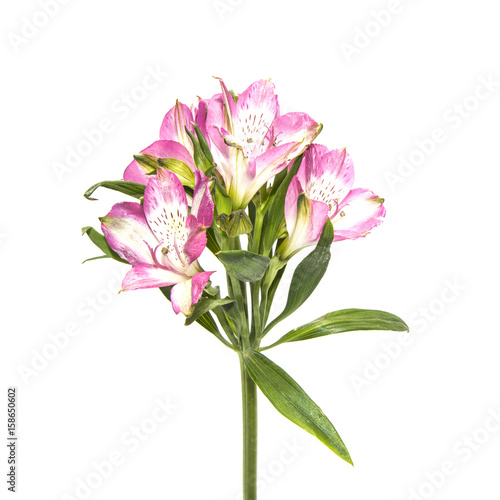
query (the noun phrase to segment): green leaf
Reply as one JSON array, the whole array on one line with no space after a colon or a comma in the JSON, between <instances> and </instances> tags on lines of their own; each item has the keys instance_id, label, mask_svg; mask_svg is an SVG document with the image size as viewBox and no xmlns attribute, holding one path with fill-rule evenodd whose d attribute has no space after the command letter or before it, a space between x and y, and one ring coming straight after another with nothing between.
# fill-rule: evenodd
<instances>
[{"instance_id":1,"label":"green leaf","mask_svg":"<svg viewBox=\"0 0 500 500\"><path fill-rule=\"evenodd\" d=\"M404 332L409 331L409 327L402 319L395 315L383 311L359 309L345 309L329 313L309 323L290 331L265 350L286 342L292 342L310 339L338 333L367 330L373 331L382 330Z\"/></svg>"},{"instance_id":2,"label":"green leaf","mask_svg":"<svg viewBox=\"0 0 500 500\"><path fill-rule=\"evenodd\" d=\"M220 250L220 247L218 243L214 233L214 229L212 227L208 227L206 231L207 243L207 247L213 254L217 254Z\"/></svg>"},{"instance_id":3,"label":"green leaf","mask_svg":"<svg viewBox=\"0 0 500 500\"><path fill-rule=\"evenodd\" d=\"M286 269L286 264L278 270L274 279L271 284L267 293L268 295L266 306L263 312L263 316L262 323L264 326L267 322L272 304L275 295L284 273ZM272 266L272 260L270 264Z\"/></svg>"},{"instance_id":4,"label":"green leaf","mask_svg":"<svg viewBox=\"0 0 500 500\"><path fill-rule=\"evenodd\" d=\"M243 250L231 250L229 251L220 251L217 255L225 267L228 273L230 274L240 281L249 282L257 281L262 278L271 260L267 257Z\"/></svg>"},{"instance_id":5,"label":"green leaf","mask_svg":"<svg viewBox=\"0 0 500 500\"><path fill-rule=\"evenodd\" d=\"M200 145L200 147L203 153L209 161L213 164L213 157L209 146L207 141L205 137L199 128L198 125L193 122L192 122L196 135Z\"/></svg>"},{"instance_id":6,"label":"green leaf","mask_svg":"<svg viewBox=\"0 0 500 500\"><path fill-rule=\"evenodd\" d=\"M230 215L232 212L232 201L229 195L226 190L221 184L219 180L214 176L214 200L217 211L219 215L225 214Z\"/></svg>"},{"instance_id":7,"label":"green leaf","mask_svg":"<svg viewBox=\"0 0 500 500\"><path fill-rule=\"evenodd\" d=\"M90 200L95 200L97 199L90 196L95 192L97 188L102 187L120 192L135 198L140 199L144 196L145 185L139 184L137 183L119 180L120 181L104 181L97 183L92 186L84 193L84 197Z\"/></svg>"},{"instance_id":8,"label":"green leaf","mask_svg":"<svg viewBox=\"0 0 500 500\"><path fill-rule=\"evenodd\" d=\"M144 154L137 154L132 156L139 164L147 175L150 175L155 173L158 167L157 157L152 155Z\"/></svg>"},{"instance_id":9,"label":"green leaf","mask_svg":"<svg viewBox=\"0 0 500 500\"><path fill-rule=\"evenodd\" d=\"M297 266L291 281L287 302L283 312L268 325L264 331L264 335L268 333L274 326L287 317L300 307L309 297L315 289L325 273L329 263L331 254L330 247L333 240L333 226L329 218L327 218L322 234L315 249Z\"/></svg>"},{"instance_id":10,"label":"green leaf","mask_svg":"<svg viewBox=\"0 0 500 500\"><path fill-rule=\"evenodd\" d=\"M286 193L289 185L292 179L296 174L302 160L302 154L300 156L296 158L285 178L280 183L274 195L273 194L273 190L271 190L271 195L268 200L270 204L269 208L264 207L264 210L267 210L263 227L262 244L263 254L269 254L275 241L278 237L278 232L284 218L284 210Z\"/></svg>"},{"instance_id":11,"label":"green leaf","mask_svg":"<svg viewBox=\"0 0 500 500\"><path fill-rule=\"evenodd\" d=\"M261 353L254 351L246 351L243 356L245 366L253 380L277 410L288 419L317 438L341 458L352 465L352 461L345 445L332 424L323 412L296 382L281 368Z\"/></svg>"},{"instance_id":12,"label":"green leaf","mask_svg":"<svg viewBox=\"0 0 500 500\"><path fill-rule=\"evenodd\" d=\"M173 158L158 158L157 162L159 166L168 170L176 174L179 179L183 185L189 187L194 188L195 182L195 177L193 172L189 166L184 162L180 160Z\"/></svg>"},{"instance_id":13,"label":"green leaf","mask_svg":"<svg viewBox=\"0 0 500 500\"><path fill-rule=\"evenodd\" d=\"M188 134L193 144L193 158L195 162L197 168L203 171L204 173L213 166L213 162L210 161L205 155L199 141L191 131L185 126L186 133Z\"/></svg>"},{"instance_id":14,"label":"green leaf","mask_svg":"<svg viewBox=\"0 0 500 500\"><path fill-rule=\"evenodd\" d=\"M283 181L287 176L287 169L285 168L275 176L272 186L270 194L270 196L274 196L276 193L279 187Z\"/></svg>"},{"instance_id":15,"label":"green leaf","mask_svg":"<svg viewBox=\"0 0 500 500\"><path fill-rule=\"evenodd\" d=\"M185 325L188 326L197 320L201 316L209 311L213 310L217 307L228 304L234 302L234 299L216 299L202 298L194 307L193 312L186 318Z\"/></svg>"},{"instance_id":16,"label":"green leaf","mask_svg":"<svg viewBox=\"0 0 500 500\"><path fill-rule=\"evenodd\" d=\"M243 234L248 234L252 232L253 226L251 219L244 209L240 209L228 215L225 212L218 216L217 221L221 230L225 232L229 238L234 238Z\"/></svg>"},{"instance_id":17,"label":"green leaf","mask_svg":"<svg viewBox=\"0 0 500 500\"><path fill-rule=\"evenodd\" d=\"M99 256L98 256L86 259L82 262L82 264L88 262L96 260L98 260L106 258L111 258L107 255L101 255Z\"/></svg>"},{"instance_id":18,"label":"green leaf","mask_svg":"<svg viewBox=\"0 0 500 500\"><path fill-rule=\"evenodd\" d=\"M120 262L128 264L128 262L120 258L118 254L109 246L104 236L92 227L88 226L82 228L82 235L87 234L90 239L98 248L102 250L105 255L106 256Z\"/></svg>"}]
</instances>

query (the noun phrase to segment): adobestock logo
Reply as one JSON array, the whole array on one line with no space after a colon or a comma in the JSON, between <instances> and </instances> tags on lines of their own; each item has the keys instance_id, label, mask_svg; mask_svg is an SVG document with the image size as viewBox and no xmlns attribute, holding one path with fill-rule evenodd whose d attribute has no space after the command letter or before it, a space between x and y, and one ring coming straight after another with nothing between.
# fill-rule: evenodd
<instances>
[{"instance_id":1,"label":"adobestock logo","mask_svg":"<svg viewBox=\"0 0 500 500\"><path fill-rule=\"evenodd\" d=\"M398 185L402 184L410 177L432 157L442 144L449 140L453 132L459 129L477 112L484 102L492 98L500 86L500 82L491 74L486 77L482 76L477 77L478 82L473 90L462 99L445 109L442 115L442 123L425 136L414 141L415 146L407 154L398 156L398 164L395 170L385 171L384 176L391 191L395 191Z\"/></svg>"},{"instance_id":2,"label":"adobestock logo","mask_svg":"<svg viewBox=\"0 0 500 500\"><path fill-rule=\"evenodd\" d=\"M59 13L61 6L67 5L71 0L40 0L38 3L40 9L29 17L22 17L19 32L10 32L7 36L14 53L18 53L22 47L26 45L39 34L41 30L47 26L51 20Z\"/></svg>"},{"instance_id":3,"label":"adobestock logo","mask_svg":"<svg viewBox=\"0 0 500 500\"><path fill-rule=\"evenodd\" d=\"M459 472L461 468L475 456L500 430L500 407L489 409L482 423L471 432L463 435L452 445L452 452L450 457L443 461L436 467L432 470L425 473L423 481L416 487L408 490L409 495L406 500L428 500L437 494L449 481L454 476Z\"/></svg>"},{"instance_id":4,"label":"adobestock logo","mask_svg":"<svg viewBox=\"0 0 500 500\"><path fill-rule=\"evenodd\" d=\"M396 340L380 344L380 352L370 358L364 358L363 362L363 366L357 374L351 374L349 378L352 385L357 394L361 394L365 389L372 386L381 376L385 372L390 368L395 361L399 359L408 347L414 343L419 334L426 332L430 326L444 314L450 305L454 303L467 289L456 277L453 281L449 280L444 281L444 286L439 294L425 305L421 305L409 318L408 323L411 331L399 333Z\"/></svg>"},{"instance_id":5,"label":"adobestock logo","mask_svg":"<svg viewBox=\"0 0 500 500\"><path fill-rule=\"evenodd\" d=\"M83 162L88 157L106 140L104 139L115 130L119 122L126 120L137 107L148 98L151 92L158 88L165 80L169 73L163 70L157 64L156 67L146 67L145 72L139 83L132 87L128 92L124 92L110 103L110 107L112 114L102 118L94 127L82 131L79 138L71 145L67 145L64 160L62 161L54 161L51 166L54 173L59 182L62 182L67 175L75 171Z\"/></svg>"},{"instance_id":6,"label":"adobestock logo","mask_svg":"<svg viewBox=\"0 0 500 500\"><path fill-rule=\"evenodd\" d=\"M142 443L146 442L179 409L178 405L171 403L169 397L155 398L155 406L151 413L140 421L137 425L132 425L120 435L120 444L114 449L107 454L105 459L91 462L91 471L75 480L75 486L72 494L64 493L60 496L61 500L85 500L91 497L95 492L107 480L113 475L116 469L124 465L131 453L135 453L140 448Z\"/></svg>"},{"instance_id":7,"label":"adobestock logo","mask_svg":"<svg viewBox=\"0 0 500 500\"><path fill-rule=\"evenodd\" d=\"M237 7L243 3L243 0L214 0L212 4L220 20L224 20L226 14L234 11L236 7Z\"/></svg>"},{"instance_id":8,"label":"adobestock logo","mask_svg":"<svg viewBox=\"0 0 500 500\"><path fill-rule=\"evenodd\" d=\"M349 64L352 62L353 56L357 56L365 49L371 45L374 39L378 37L392 22L395 17L404 11L404 3L399 0L390 0L384 9L376 10L371 11L371 19L360 26L355 27L354 31L354 35L350 42L344 41L340 43L340 48L346 60ZM407 4L413 0L407 0Z\"/></svg>"},{"instance_id":9,"label":"adobestock logo","mask_svg":"<svg viewBox=\"0 0 500 500\"><path fill-rule=\"evenodd\" d=\"M17 370L24 384L28 385L38 378L61 354L73 344L75 339L81 335L85 326L90 324L112 304L118 295L123 277L122 273L115 270L112 273L112 278L108 280L107 284L94 294L88 296L75 306L75 317L61 328L54 332L47 333L48 338L41 347L31 349L29 361L18 365Z\"/></svg>"},{"instance_id":10,"label":"adobestock logo","mask_svg":"<svg viewBox=\"0 0 500 500\"><path fill-rule=\"evenodd\" d=\"M295 462L307 449L307 448L298 443L295 438L292 440L287 440L283 441L283 447L276 459L270 461L265 468L260 468L257 473L257 490L258 494L263 494L276 479L284 474L287 468ZM236 500L243 500L243 495L239 494L236 498Z\"/></svg>"}]
</instances>

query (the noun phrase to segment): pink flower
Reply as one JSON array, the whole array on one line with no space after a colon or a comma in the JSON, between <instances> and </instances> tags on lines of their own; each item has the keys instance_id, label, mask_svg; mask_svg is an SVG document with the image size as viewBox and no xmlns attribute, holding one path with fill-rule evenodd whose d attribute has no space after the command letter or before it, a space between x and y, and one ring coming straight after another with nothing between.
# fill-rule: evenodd
<instances>
[{"instance_id":1,"label":"pink flower","mask_svg":"<svg viewBox=\"0 0 500 500\"><path fill-rule=\"evenodd\" d=\"M304 113L290 113L280 116L278 99L274 92L274 85L268 80L262 80L252 83L235 101L221 79L222 93L214 96L208 101L206 124L207 132L215 148L213 152L220 171L224 179L227 190L232 199L234 210L246 207L252 198L267 181L287 166L289 161L302 153L320 132L321 126Z\"/></svg>"},{"instance_id":2,"label":"pink flower","mask_svg":"<svg viewBox=\"0 0 500 500\"><path fill-rule=\"evenodd\" d=\"M157 174L150 177L145 190L143 205L132 202L125 202L114 205L108 215L100 219L103 232L110 247L133 266L124 278L122 291L174 285L171 291L172 306L176 314L180 312L189 316L193 307L199 300L212 272L204 272L197 260L206 246L206 228L212 223L214 206L208 187L209 180L199 169L195 173L195 186L190 214L184 188L175 174L164 169L158 169Z\"/></svg>"},{"instance_id":3,"label":"pink flower","mask_svg":"<svg viewBox=\"0 0 500 500\"><path fill-rule=\"evenodd\" d=\"M313 144L305 153L297 174L292 180L288 189L285 202L285 218L288 236L278 251L282 259L287 259L304 247L315 244L319 239L327 217L331 218L334 228L334 241L364 237L372 229L381 224L385 213L384 200L368 190L359 188L351 189L354 181L354 170L352 161L345 149L329 151L325 146Z\"/></svg>"},{"instance_id":4,"label":"pink flower","mask_svg":"<svg viewBox=\"0 0 500 500\"><path fill-rule=\"evenodd\" d=\"M207 137L205 124L206 108L206 101L200 99L198 107L189 107L177 101L175 105L168 111L163 120L160 130L160 139L141 151L141 154L145 154L159 158L171 158L179 160L183 162L189 166L193 172L197 169L193 158L193 144L185 129L186 126L190 132L194 134L194 127L192 122L196 123L199 127L202 133ZM134 159L128 166L124 173L124 180L143 184L147 184L150 177L144 168Z\"/></svg>"}]
</instances>

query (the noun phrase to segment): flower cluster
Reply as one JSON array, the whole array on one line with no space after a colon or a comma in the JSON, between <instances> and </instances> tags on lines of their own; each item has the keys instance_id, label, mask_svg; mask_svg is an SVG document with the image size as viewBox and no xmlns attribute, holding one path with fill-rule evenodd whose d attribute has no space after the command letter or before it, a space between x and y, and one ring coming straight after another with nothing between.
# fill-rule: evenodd
<instances>
[{"instance_id":1,"label":"flower cluster","mask_svg":"<svg viewBox=\"0 0 500 500\"><path fill-rule=\"evenodd\" d=\"M256 253L263 249L255 240L266 230L259 227L259 234L255 234L255 209L264 215L281 183L288 179L282 213L272 215L280 218L279 229L271 238L274 248L262 251L266 257L274 257L284 263L300 250L319 241L327 218L333 222L335 241L360 238L381 223L385 213L382 199L367 189L353 188L354 172L352 160L345 149L328 150L326 146L312 143L323 127L306 114L299 112L281 114L274 85L268 80L256 81L238 96L229 90L220 78L221 92L190 107L178 101L167 113L161 125L159 139L141 151L124 171L123 182L145 187L139 201L117 203L106 216L101 218L102 231L111 251L133 266L123 281L123 290L171 286L170 298L175 312L190 315L200 299L212 273L204 271L197 260L207 245L207 231L213 232L215 252L232 247L227 242L236 235L251 232L252 250ZM292 167L298 157L302 160L294 176Z\"/></svg>"},{"instance_id":2,"label":"flower cluster","mask_svg":"<svg viewBox=\"0 0 500 500\"><path fill-rule=\"evenodd\" d=\"M338 333L365 330L409 331L401 318L387 312L352 308L331 312L287 332L271 345L260 346L265 337L273 328L300 308L313 293L329 266L332 242L363 237L385 217L384 200L368 189L354 188L353 162L345 149L330 149L314 142L323 127L307 114L299 112L281 114L274 86L268 79L254 82L242 94L235 94L219 79L221 92L190 107L177 101L161 123L159 139L141 151L126 168L120 180L99 182L86 191L87 199L101 186L137 199L115 204L107 215L100 218L102 233L86 226L83 230L101 250L106 257L131 265L123 281L122 291L157 288L171 301L174 312L186 316L185 324L198 323L239 356L243 399L243 499L257 499L257 424L256 392L257 386L281 414L317 438L346 462L353 464L349 452L329 419L291 376L262 353L283 343L303 341ZM271 306L288 262L301 250L312 245L316 246L294 269L283 310L269 322ZM211 283L212 270L204 270L199 260L206 249L214 254L226 271L227 295Z\"/></svg>"}]
</instances>

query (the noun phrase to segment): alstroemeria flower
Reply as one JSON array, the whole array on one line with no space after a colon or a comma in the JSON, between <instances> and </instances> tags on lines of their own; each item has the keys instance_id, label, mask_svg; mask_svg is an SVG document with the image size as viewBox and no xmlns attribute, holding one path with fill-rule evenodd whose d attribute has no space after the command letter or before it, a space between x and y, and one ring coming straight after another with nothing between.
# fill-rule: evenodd
<instances>
[{"instance_id":1,"label":"alstroemeria flower","mask_svg":"<svg viewBox=\"0 0 500 500\"><path fill-rule=\"evenodd\" d=\"M207 101L199 99L198 107L190 107L177 101L174 107L168 111L163 120L160 130L160 140L173 140L178 142L184 146L192 156L194 151L192 142L185 129L187 127L190 132L195 134L193 123L195 123L203 134L208 140L206 132L206 119Z\"/></svg>"},{"instance_id":2,"label":"alstroemeria flower","mask_svg":"<svg viewBox=\"0 0 500 500\"><path fill-rule=\"evenodd\" d=\"M207 136L205 123L206 115L206 101L200 99L197 107L189 107L179 101L168 111L163 120L160 130L160 140L155 142L140 152L157 158L171 158L179 160L188 165L194 173L196 169L193 157L193 144L185 129L186 126L190 132L195 134L193 122L197 124L201 131L208 140ZM134 159L128 166L124 173L124 180L143 184L147 184L150 177L149 173Z\"/></svg>"},{"instance_id":3,"label":"alstroemeria flower","mask_svg":"<svg viewBox=\"0 0 500 500\"><path fill-rule=\"evenodd\" d=\"M334 228L334 241L364 237L372 229L381 224L385 213L384 200L369 190L360 188L351 189L354 181L354 170L352 160L345 150L328 150L325 146L313 144L305 153L297 174L292 180L288 189L285 201L285 218L288 236L278 251L282 259L287 259L302 248L315 244L319 239L327 217L331 218Z\"/></svg>"},{"instance_id":4,"label":"alstroemeria flower","mask_svg":"<svg viewBox=\"0 0 500 500\"><path fill-rule=\"evenodd\" d=\"M206 124L207 132L215 148L213 152L220 171L224 179L226 188L232 199L234 210L245 208L252 198L267 181L287 166L289 161L304 152L321 130L321 126L304 113L290 113L280 116L278 99L274 91L274 86L269 80L262 80L252 83L235 101L221 79L222 93L212 97L208 104Z\"/></svg>"},{"instance_id":5,"label":"alstroemeria flower","mask_svg":"<svg viewBox=\"0 0 500 500\"><path fill-rule=\"evenodd\" d=\"M156 175L150 177L145 190L143 204L132 202L125 202L114 205L108 215L100 219L103 232L110 247L134 267L124 277L122 287L123 291L174 285L171 291L172 307L177 315L180 311L187 316L199 300L212 272L204 272L197 260L206 246L206 228L212 224L214 206L209 191L209 180L199 169L195 173L196 181L190 213L186 196L183 186L176 175L166 169L159 169Z\"/></svg>"}]
</instances>

